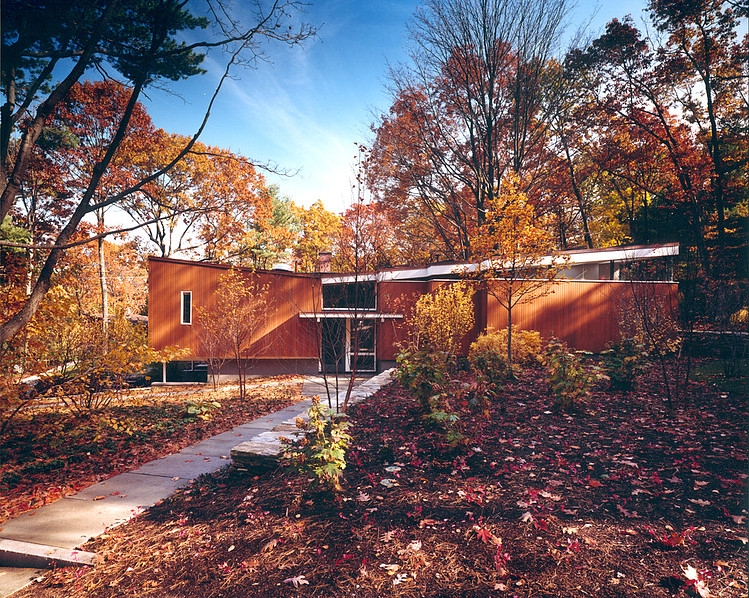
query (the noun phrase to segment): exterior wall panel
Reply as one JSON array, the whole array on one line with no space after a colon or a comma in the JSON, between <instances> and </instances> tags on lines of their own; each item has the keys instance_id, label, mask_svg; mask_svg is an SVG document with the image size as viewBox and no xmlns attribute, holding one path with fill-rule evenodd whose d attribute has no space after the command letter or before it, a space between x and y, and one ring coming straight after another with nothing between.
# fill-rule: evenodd
<instances>
[{"instance_id":1,"label":"exterior wall panel","mask_svg":"<svg viewBox=\"0 0 749 598\"><path fill-rule=\"evenodd\" d=\"M401 318L386 319L378 324L378 331L377 344L379 361L394 361L399 351L398 345L408 339L408 330L406 324L406 318L410 315L419 296L426 292L427 284L419 281L399 282L389 281L379 283L378 296L378 312L405 316Z\"/></svg>"},{"instance_id":2,"label":"exterior wall panel","mask_svg":"<svg viewBox=\"0 0 749 598\"><path fill-rule=\"evenodd\" d=\"M228 270L228 266L185 262L152 258L149 262L149 340L152 347L160 349L170 346L191 349L186 359L205 359L200 346L201 310L211 311L215 305L216 295L220 276ZM257 272L260 283L270 287L271 306L264 316L264 322L248 353L259 358L284 359L317 359L317 346L313 329L299 318L299 312L312 311L315 291L320 287L313 285L311 276L281 272ZM189 325L180 324L182 291L192 291L193 323ZM251 276L249 269L245 274Z\"/></svg>"},{"instance_id":3,"label":"exterior wall panel","mask_svg":"<svg viewBox=\"0 0 749 598\"><path fill-rule=\"evenodd\" d=\"M544 338L556 337L568 344L571 348L596 352L603 350L607 343L620 337L619 324L621 306L629 300L633 292L651 291L675 308L678 289L678 283L610 281L558 281L548 284L549 293L530 302L515 306L512 311L513 323L522 329L538 330ZM507 312L491 294L487 298L487 329L501 329L507 326Z\"/></svg>"}]
</instances>

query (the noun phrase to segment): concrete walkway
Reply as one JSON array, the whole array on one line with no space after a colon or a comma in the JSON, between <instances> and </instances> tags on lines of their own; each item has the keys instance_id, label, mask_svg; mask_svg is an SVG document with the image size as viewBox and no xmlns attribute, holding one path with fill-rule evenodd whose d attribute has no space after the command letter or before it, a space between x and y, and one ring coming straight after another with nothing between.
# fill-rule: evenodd
<instances>
[{"instance_id":1,"label":"concrete walkway","mask_svg":"<svg viewBox=\"0 0 749 598\"><path fill-rule=\"evenodd\" d=\"M202 474L211 473L229 465L232 448L305 414L312 402L308 397L297 403L186 448L179 452L148 463L135 470L117 475L57 501L21 515L0 525L0 598L10 596L44 573L42 569L53 561L62 566L95 563L95 554L80 551L79 547L108 529L126 522ZM351 401L355 402L370 396L391 379L389 370L370 379L359 379L353 391ZM302 395L327 397L322 377L305 378ZM345 389L342 383L340 401L342 405Z\"/></svg>"}]
</instances>

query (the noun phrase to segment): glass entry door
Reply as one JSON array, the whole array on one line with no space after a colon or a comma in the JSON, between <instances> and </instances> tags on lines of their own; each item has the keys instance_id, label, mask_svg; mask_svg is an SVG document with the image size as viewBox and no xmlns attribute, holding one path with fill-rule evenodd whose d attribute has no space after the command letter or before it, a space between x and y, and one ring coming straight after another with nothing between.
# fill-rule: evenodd
<instances>
[{"instance_id":1,"label":"glass entry door","mask_svg":"<svg viewBox=\"0 0 749 598\"><path fill-rule=\"evenodd\" d=\"M355 371L368 372L375 371L376 367L375 350L375 325L374 320L360 320L355 323L350 320L348 322L348 332L349 336L348 351L348 371L352 370L355 364Z\"/></svg>"},{"instance_id":2,"label":"glass entry door","mask_svg":"<svg viewBox=\"0 0 749 598\"><path fill-rule=\"evenodd\" d=\"M325 373L332 373L351 372L354 365L356 371L369 372L376 370L375 329L375 322L371 319L355 321L349 318L323 318L321 324L322 368Z\"/></svg>"}]
</instances>

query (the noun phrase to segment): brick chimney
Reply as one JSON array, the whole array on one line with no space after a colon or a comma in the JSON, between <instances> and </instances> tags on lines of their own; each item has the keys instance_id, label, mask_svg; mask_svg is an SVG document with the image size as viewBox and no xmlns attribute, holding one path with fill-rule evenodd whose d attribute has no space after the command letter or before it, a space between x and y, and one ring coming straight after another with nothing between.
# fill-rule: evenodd
<instances>
[{"instance_id":1,"label":"brick chimney","mask_svg":"<svg viewBox=\"0 0 749 598\"><path fill-rule=\"evenodd\" d=\"M317 272L331 272L331 266L332 252L321 252L318 254L317 267Z\"/></svg>"}]
</instances>

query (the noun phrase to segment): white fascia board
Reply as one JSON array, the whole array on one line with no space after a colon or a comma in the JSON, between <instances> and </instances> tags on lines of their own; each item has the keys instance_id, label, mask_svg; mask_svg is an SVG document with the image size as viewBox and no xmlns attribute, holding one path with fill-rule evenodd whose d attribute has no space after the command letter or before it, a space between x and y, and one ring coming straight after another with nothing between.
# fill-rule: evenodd
<instances>
[{"instance_id":1,"label":"white fascia board","mask_svg":"<svg viewBox=\"0 0 749 598\"><path fill-rule=\"evenodd\" d=\"M322 284L336 284L349 283L373 281L378 281L378 275L373 273L351 274L337 274L327 274L322 277Z\"/></svg>"},{"instance_id":2,"label":"white fascia board","mask_svg":"<svg viewBox=\"0 0 749 598\"><path fill-rule=\"evenodd\" d=\"M582 264L637 261L642 260L679 255L679 243L668 243L670 244L638 246L569 252L561 252L540 258L534 266L545 267L554 265L567 267ZM323 284L350 283L357 281L398 281L431 280L443 277L451 278L466 273L474 273L479 267L478 263L463 263L437 264L416 268L402 268L382 271L376 274L336 274L323 277ZM490 260L486 260L481 263L481 270L496 268L499 266Z\"/></svg>"},{"instance_id":3,"label":"white fascia board","mask_svg":"<svg viewBox=\"0 0 749 598\"><path fill-rule=\"evenodd\" d=\"M349 310L324 310L319 312L300 312L298 316L302 319L313 319L317 320L326 319L347 319L370 320L403 319L404 314L394 314L379 312L372 312Z\"/></svg>"},{"instance_id":4,"label":"white fascia board","mask_svg":"<svg viewBox=\"0 0 749 598\"><path fill-rule=\"evenodd\" d=\"M569 255L570 258L566 265L616 262L626 262L665 257L670 257L679 255L679 246L677 242L672 244L639 246L616 248L594 251L596 250L567 254L561 253L561 255Z\"/></svg>"}]
</instances>

